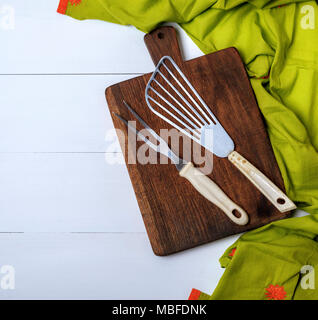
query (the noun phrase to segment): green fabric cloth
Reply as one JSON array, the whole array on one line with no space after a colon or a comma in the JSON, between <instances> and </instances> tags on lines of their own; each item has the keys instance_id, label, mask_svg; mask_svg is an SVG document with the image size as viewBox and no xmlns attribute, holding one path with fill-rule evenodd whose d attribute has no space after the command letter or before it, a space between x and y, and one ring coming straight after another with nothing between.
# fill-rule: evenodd
<instances>
[{"instance_id":1,"label":"green fabric cloth","mask_svg":"<svg viewBox=\"0 0 318 320\"><path fill-rule=\"evenodd\" d=\"M205 0L83 0L78 6L68 2L66 14L78 19L99 19L121 24L130 24L145 32L149 32L162 22L171 21L179 23L204 53L210 53L214 51L233 46L237 48L245 64L262 113L265 119L270 138L284 181L288 196L302 209L312 215L300 218L293 218L272 223L262 228L246 233L232 246L226 251L220 260L222 266L227 269L210 299L268 299L267 290L272 285L282 289L287 294L278 296L283 299L318 299L318 294L315 290L302 288L300 271L303 265L311 265L315 267L318 263L318 246L317 242L318 228L318 128L318 7L315 1L265 0L248 1L244 0L221 0L217 1ZM236 253L231 258L228 254L236 247ZM207 299L208 295L202 294L203 299Z\"/></svg>"}]
</instances>

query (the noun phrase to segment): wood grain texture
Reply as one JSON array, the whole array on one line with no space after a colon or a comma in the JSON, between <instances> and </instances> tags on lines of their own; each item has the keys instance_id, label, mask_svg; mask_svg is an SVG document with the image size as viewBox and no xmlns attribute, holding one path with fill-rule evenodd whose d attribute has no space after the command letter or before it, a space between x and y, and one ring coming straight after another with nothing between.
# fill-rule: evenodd
<instances>
[{"instance_id":1,"label":"wood grain texture","mask_svg":"<svg viewBox=\"0 0 318 320\"><path fill-rule=\"evenodd\" d=\"M155 255L167 255L231 235L259 227L272 221L286 217L290 213L280 213L226 158L222 159L210 154L209 159L214 171L209 175L223 190L228 196L249 214L250 221L245 227L233 224L224 213L198 193L191 184L179 176L174 165L127 164L129 173L152 247ZM236 49L230 48L182 63L181 68L198 92L209 106L213 106L213 112L235 142L236 150L256 166L280 188L284 191L284 184L270 144L263 120L242 61ZM145 87L151 75L147 74L106 88L106 96L110 112L117 112L127 119L133 119L123 106L122 102L124 98L157 133L162 129L171 127L152 113L146 105L144 94ZM175 32L172 27L165 27L154 31L145 37L145 42L155 63L164 55L171 55L177 62L182 60ZM114 126L125 132L125 144L121 143L127 163L127 148L128 140L126 127L112 114Z\"/></svg>"}]
</instances>

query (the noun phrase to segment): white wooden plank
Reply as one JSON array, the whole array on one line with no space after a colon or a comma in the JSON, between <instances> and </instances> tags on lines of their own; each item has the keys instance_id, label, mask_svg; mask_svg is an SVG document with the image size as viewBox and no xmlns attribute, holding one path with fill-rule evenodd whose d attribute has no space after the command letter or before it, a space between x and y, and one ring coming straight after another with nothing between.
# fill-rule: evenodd
<instances>
[{"instance_id":1,"label":"white wooden plank","mask_svg":"<svg viewBox=\"0 0 318 320\"><path fill-rule=\"evenodd\" d=\"M12 265L16 271L15 290L6 290L0 289L0 299L187 299L191 289L194 287L211 294L223 272L219 265L218 259L227 247L233 243L237 237L233 237L167 257L157 257L153 255L146 234L19 234L0 234L0 246L1 258L0 265Z\"/></svg>"},{"instance_id":2,"label":"white wooden plank","mask_svg":"<svg viewBox=\"0 0 318 320\"><path fill-rule=\"evenodd\" d=\"M13 8L15 13L15 24L12 30L1 29L1 42L4 49L0 51L0 74L43 73L142 73L149 72L154 68L143 41L144 34L132 27L117 25L102 21L79 21L56 13L58 0L35 1L31 0L11 0L4 3L0 2L0 6L6 4ZM185 35L182 30L181 37L183 41L183 50L187 59L200 55L202 54Z\"/></svg>"},{"instance_id":3,"label":"white wooden plank","mask_svg":"<svg viewBox=\"0 0 318 320\"><path fill-rule=\"evenodd\" d=\"M144 232L144 226L127 171L125 165L119 164L111 164L109 158L115 155L83 153L85 154L64 153L58 154L37 154L33 153L27 154L0 154L0 232ZM307 214L301 211L297 211L297 217Z\"/></svg>"},{"instance_id":4,"label":"white wooden plank","mask_svg":"<svg viewBox=\"0 0 318 320\"><path fill-rule=\"evenodd\" d=\"M110 164L109 158L105 159L105 154L70 154L0 154L0 232L114 232L144 232L144 226L126 168L123 164ZM298 216L304 215L303 211L298 211Z\"/></svg>"},{"instance_id":5,"label":"white wooden plank","mask_svg":"<svg viewBox=\"0 0 318 320\"><path fill-rule=\"evenodd\" d=\"M126 80L134 76L39 76L0 76L0 152L106 152L110 142L105 141L106 134L113 128L105 97L105 88L115 83Z\"/></svg>"},{"instance_id":6,"label":"white wooden plank","mask_svg":"<svg viewBox=\"0 0 318 320\"><path fill-rule=\"evenodd\" d=\"M143 41L143 33L131 27L126 27L99 21L85 21L81 22L59 14L56 12L58 1L54 0L39 1L27 0L10 0L10 5L15 9L15 28L11 30L3 30L2 41L6 50L1 50L1 73L80 73L123 72L142 72L152 67L152 63L145 49Z\"/></svg>"},{"instance_id":7,"label":"white wooden plank","mask_svg":"<svg viewBox=\"0 0 318 320\"><path fill-rule=\"evenodd\" d=\"M114 164L110 165L105 159L105 154L0 154L0 232L127 232L144 232L144 226L125 165Z\"/></svg>"}]
</instances>

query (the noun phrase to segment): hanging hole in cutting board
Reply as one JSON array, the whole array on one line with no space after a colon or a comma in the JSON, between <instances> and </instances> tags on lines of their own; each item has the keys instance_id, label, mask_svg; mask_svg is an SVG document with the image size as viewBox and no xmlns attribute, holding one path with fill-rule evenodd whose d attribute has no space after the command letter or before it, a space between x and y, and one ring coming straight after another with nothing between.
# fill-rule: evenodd
<instances>
[{"instance_id":1,"label":"hanging hole in cutting board","mask_svg":"<svg viewBox=\"0 0 318 320\"><path fill-rule=\"evenodd\" d=\"M164 33L160 32L158 34L158 38L160 39L164 39Z\"/></svg>"}]
</instances>

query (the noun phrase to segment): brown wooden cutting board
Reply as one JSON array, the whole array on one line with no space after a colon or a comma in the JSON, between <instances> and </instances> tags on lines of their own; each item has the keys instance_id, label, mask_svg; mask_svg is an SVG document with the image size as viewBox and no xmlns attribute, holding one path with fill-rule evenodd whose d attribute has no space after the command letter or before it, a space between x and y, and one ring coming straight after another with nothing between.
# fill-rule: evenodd
<instances>
[{"instance_id":1,"label":"brown wooden cutting board","mask_svg":"<svg viewBox=\"0 0 318 320\"><path fill-rule=\"evenodd\" d=\"M281 213L226 159L221 159L211 154L209 158L213 165L213 170L209 177L215 181L229 197L248 213L251 221L245 226L239 226L230 221L222 211L198 193L188 181L181 177L173 164L126 164L133 185L140 209L154 253L161 256L170 254L264 225L272 221L286 217L290 213ZM279 187L284 191L284 185L265 127L263 120L242 61L236 49L230 48L184 62L181 55L175 30L171 27L162 27L145 36L145 42L155 64L165 55L170 55L179 65L192 84L208 105L213 105L213 112L235 142L236 150L257 167ZM123 106L122 100L126 100L149 125L159 134L160 129L172 128L149 110L145 101L145 87L151 75L147 74L112 86L106 89L106 97L115 127L125 133L125 142L120 142L127 163L127 128L111 113L115 112L128 120L135 120ZM139 147L143 142L136 142Z\"/></svg>"}]
</instances>

